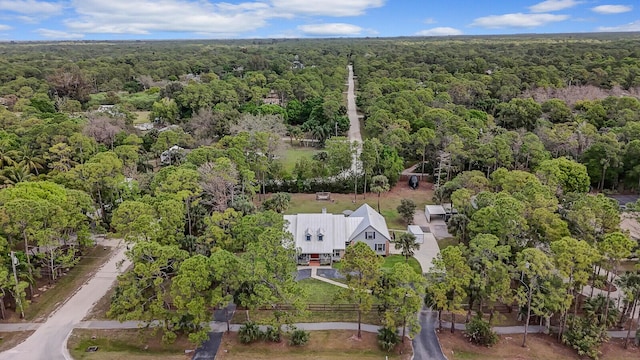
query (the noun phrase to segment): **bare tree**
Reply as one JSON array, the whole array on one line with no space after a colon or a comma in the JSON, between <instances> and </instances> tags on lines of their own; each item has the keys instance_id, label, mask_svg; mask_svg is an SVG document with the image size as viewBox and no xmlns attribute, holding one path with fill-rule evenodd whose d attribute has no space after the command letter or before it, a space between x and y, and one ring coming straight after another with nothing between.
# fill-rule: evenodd
<instances>
[{"instance_id":1,"label":"bare tree","mask_svg":"<svg viewBox=\"0 0 640 360\"><path fill-rule=\"evenodd\" d=\"M89 117L89 121L85 126L82 133L87 136L92 137L98 142L113 148L114 142L117 134L125 129L125 123L123 118L114 118L103 115L94 115Z\"/></svg>"},{"instance_id":2,"label":"bare tree","mask_svg":"<svg viewBox=\"0 0 640 360\"><path fill-rule=\"evenodd\" d=\"M228 204L233 202L235 186L238 184L238 172L234 163L227 158L220 158L213 162L208 162L197 168L200 175L200 185L207 199L202 201L211 207L211 211L224 211L228 206Z\"/></svg>"},{"instance_id":3,"label":"bare tree","mask_svg":"<svg viewBox=\"0 0 640 360\"><path fill-rule=\"evenodd\" d=\"M251 133L260 132L266 132L276 134L282 137L286 135L287 129L283 119L280 115L261 115L243 114L239 119L237 124L231 127L231 133L236 134L243 131Z\"/></svg>"},{"instance_id":4,"label":"bare tree","mask_svg":"<svg viewBox=\"0 0 640 360\"><path fill-rule=\"evenodd\" d=\"M46 78L52 88L53 95L62 98L67 97L79 101L83 103L89 100L89 95L91 91L91 85L77 65L71 65L57 70L51 75Z\"/></svg>"}]
</instances>

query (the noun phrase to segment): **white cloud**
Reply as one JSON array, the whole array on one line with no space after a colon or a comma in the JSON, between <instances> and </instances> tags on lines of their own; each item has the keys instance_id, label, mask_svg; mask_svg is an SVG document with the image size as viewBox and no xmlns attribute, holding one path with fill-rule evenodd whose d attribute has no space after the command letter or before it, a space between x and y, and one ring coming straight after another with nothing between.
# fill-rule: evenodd
<instances>
[{"instance_id":1,"label":"white cloud","mask_svg":"<svg viewBox=\"0 0 640 360\"><path fill-rule=\"evenodd\" d=\"M623 5L601 5L599 6L593 7L591 10L594 12L601 14L617 14L622 13L629 12L633 10L633 6Z\"/></svg>"},{"instance_id":2,"label":"white cloud","mask_svg":"<svg viewBox=\"0 0 640 360\"><path fill-rule=\"evenodd\" d=\"M634 21L634 22L618 26L610 27L600 27L596 30L603 32L635 32L640 31L640 20L639 20Z\"/></svg>"},{"instance_id":3,"label":"white cloud","mask_svg":"<svg viewBox=\"0 0 640 360\"><path fill-rule=\"evenodd\" d=\"M12 27L8 25L0 24L0 31L6 31L12 29Z\"/></svg>"},{"instance_id":4,"label":"white cloud","mask_svg":"<svg viewBox=\"0 0 640 360\"><path fill-rule=\"evenodd\" d=\"M423 22L425 24L434 24L438 22L433 18L431 16L430 18L426 18Z\"/></svg>"},{"instance_id":5,"label":"white cloud","mask_svg":"<svg viewBox=\"0 0 640 360\"><path fill-rule=\"evenodd\" d=\"M142 34L161 31L168 32L191 32L211 34L231 34L252 31L265 26L268 19L278 17L284 17L289 15L274 12L267 3L257 2L249 2L236 4L224 3L215 4L202 1L178 0L140 0L134 2L130 0L73 0L75 11L80 17L64 20L67 27L73 31L84 33Z\"/></svg>"},{"instance_id":6,"label":"white cloud","mask_svg":"<svg viewBox=\"0 0 640 360\"><path fill-rule=\"evenodd\" d=\"M549 23L564 21L568 19L569 15L543 14L535 14L513 13L512 14L494 15L484 17L476 18L471 25L486 28L506 28L510 27L523 28L531 28L545 25Z\"/></svg>"},{"instance_id":7,"label":"white cloud","mask_svg":"<svg viewBox=\"0 0 640 360\"><path fill-rule=\"evenodd\" d=\"M349 36L358 35L364 30L360 27L355 25L343 23L325 23L323 24L314 24L302 25L298 26L299 30L308 35L317 36Z\"/></svg>"},{"instance_id":8,"label":"white cloud","mask_svg":"<svg viewBox=\"0 0 640 360\"><path fill-rule=\"evenodd\" d=\"M417 32L415 35L420 36L446 36L457 35L461 35L464 33L460 30L455 28L449 27L435 27L437 28L428 29Z\"/></svg>"},{"instance_id":9,"label":"white cloud","mask_svg":"<svg viewBox=\"0 0 640 360\"><path fill-rule=\"evenodd\" d=\"M557 11L566 9L571 8L581 3L583 1L569 0L546 0L534 5L529 7L529 11L537 13L543 13Z\"/></svg>"},{"instance_id":10,"label":"white cloud","mask_svg":"<svg viewBox=\"0 0 640 360\"><path fill-rule=\"evenodd\" d=\"M271 2L277 11L287 12L291 14L298 14L322 16L332 16L337 17L356 16L363 15L367 9L374 8L378 8L384 6L385 0L318 0L314 1L304 0L272 0Z\"/></svg>"},{"instance_id":11,"label":"white cloud","mask_svg":"<svg viewBox=\"0 0 640 360\"><path fill-rule=\"evenodd\" d=\"M39 1L33 0L0 0L0 11L8 11L23 14L36 14L44 16L48 16L57 14L61 12L63 7L62 4L54 2Z\"/></svg>"},{"instance_id":12,"label":"white cloud","mask_svg":"<svg viewBox=\"0 0 640 360\"><path fill-rule=\"evenodd\" d=\"M84 34L75 33L71 33L63 31L40 28L34 31L42 36L47 38L60 40L79 39L84 37Z\"/></svg>"}]
</instances>

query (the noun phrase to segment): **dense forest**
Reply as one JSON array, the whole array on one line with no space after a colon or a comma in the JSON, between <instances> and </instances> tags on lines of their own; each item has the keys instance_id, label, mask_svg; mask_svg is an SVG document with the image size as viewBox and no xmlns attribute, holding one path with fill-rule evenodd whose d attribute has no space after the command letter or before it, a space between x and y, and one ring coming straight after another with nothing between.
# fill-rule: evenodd
<instances>
[{"instance_id":1,"label":"dense forest","mask_svg":"<svg viewBox=\"0 0 640 360\"><path fill-rule=\"evenodd\" d=\"M609 299L583 323L576 315L582 286L604 281L597 267L617 273L621 261L631 257L638 243L620 230L619 205L600 193L640 191L640 51L637 34L584 35L368 39L0 43L0 214L2 255L14 250L20 259L17 285L9 275L11 261L0 263L0 287L6 303L15 310L27 304L38 281L52 281L76 264L84 248L92 243L90 233L111 231L134 245L128 254L136 269L121 276L109 315L120 320L163 320L169 341L179 332L194 334L193 341L202 341L207 332L197 324L210 318L212 309L233 302L249 308L286 305L293 311L275 311L271 324L277 328L304 308L303 296L292 277L294 247L287 243L281 214L290 198L280 192L265 201L269 192L371 191L381 179L395 186L402 170L420 163L435 184L434 202L451 202L459 211L449 222L449 230L461 244L447 248L427 278L427 299L440 311L456 311L464 301L480 313L498 303L516 303L540 318L559 325L567 343L592 356L605 335L600 331L592 344L577 344L580 333L624 323L639 302L638 281L631 272L617 285L629 290L621 311ZM349 63L357 76L357 104L364 117L361 169L345 177L354 148L344 137L349 128L344 93ZM286 168L280 158L282 142L293 141L320 149L312 158L300 158L292 168ZM387 314L385 325L393 329L402 321Z\"/></svg>"}]
</instances>

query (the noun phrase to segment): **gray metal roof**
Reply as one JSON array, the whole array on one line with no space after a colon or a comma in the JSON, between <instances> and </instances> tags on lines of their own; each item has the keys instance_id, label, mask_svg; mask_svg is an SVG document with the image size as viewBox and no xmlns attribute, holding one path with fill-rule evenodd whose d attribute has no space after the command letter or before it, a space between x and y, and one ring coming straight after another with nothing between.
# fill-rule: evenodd
<instances>
[{"instance_id":1,"label":"gray metal roof","mask_svg":"<svg viewBox=\"0 0 640 360\"><path fill-rule=\"evenodd\" d=\"M408 225L408 232L415 235L423 235L424 233L424 232L420 226L416 225Z\"/></svg>"},{"instance_id":2,"label":"gray metal roof","mask_svg":"<svg viewBox=\"0 0 640 360\"><path fill-rule=\"evenodd\" d=\"M366 203L352 213L348 218L362 218L362 221L358 225L355 231L350 235L349 240L351 240L367 228L371 227L386 238L387 240L391 240L391 238L387 226L386 221L383 216L367 204Z\"/></svg>"},{"instance_id":3,"label":"gray metal roof","mask_svg":"<svg viewBox=\"0 0 640 360\"><path fill-rule=\"evenodd\" d=\"M370 226L390 241L389 232L384 217L368 205L364 204L349 216L319 213L311 214L284 215L284 219L288 221L288 225L287 230L293 235L297 248L299 248L303 254L329 254L336 250L344 250L347 242ZM311 241L306 241L307 234L311 235ZM322 241L320 241L318 235L323 234Z\"/></svg>"},{"instance_id":4,"label":"gray metal roof","mask_svg":"<svg viewBox=\"0 0 640 360\"><path fill-rule=\"evenodd\" d=\"M300 249L302 254L332 254L334 250L345 250L345 242L349 235L348 230L350 226L348 226L346 219L343 215L325 214L298 214L296 215L285 215L284 218L289 222L288 227L288 231L294 236L296 247ZM310 235L311 241L306 241L307 235ZM322 235L322 240L319 240L319 235Z\"/></svg>"}]
</instances>

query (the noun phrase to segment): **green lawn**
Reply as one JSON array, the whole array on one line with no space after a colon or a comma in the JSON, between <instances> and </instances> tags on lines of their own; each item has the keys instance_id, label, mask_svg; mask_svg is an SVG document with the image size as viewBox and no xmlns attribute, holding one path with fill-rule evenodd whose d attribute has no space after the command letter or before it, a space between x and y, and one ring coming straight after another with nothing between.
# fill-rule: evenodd
<instances>
[{"instance_id":1,"label":"green lawn","mask_svg":"<svg viewBox=\"0 0 640 360\"><path fill-rule=\"evenodd\" d=\"M395 254L396 255L390 255L386 257L382 267L383 270L391 270L396 263L405 262L404 256ZM420 264L415 258L411 257L408 259L408 263L418 274L422 274L422 270Z\"/></svg>"},{"instance_id":2,"label":"green lawn","mask_svg":"<svg viewBox=\"0 0 640 360\"><path fill-rule=\"evenodd\" d=\"M384 257L384 261L385 260L382 266L382 270L389 270L397 263L406 261L402 255L395 254ZM422 270L420 265L418 261L414 258L410 256L408 263L418 274L422 274ZM339 270L342 269L342 262L337 262L333 263L332 267Z\"/></svg>"},{"instance_id":3,"label":"green lawn","mask_svg":"<svg viewBox=\"0 0 640 360\"><path fill-rule=\"evenodd\" d=\"M292 147L287 143L281 159L284 169L290 172L293 172L295 165L300 159L305 158L311 159L319 150L313 147Z\"/></svg>"},{"instance_id":4,"label":"green lawn","mask_svg":"<svg viewBox=\"0 0 640 360\"><path fill-rule=\"evenodd\" d=\"M284 214L313 213L320 213L324 207L328 213L339 214L346 210L355 210L366 202L373 208L377 210L377 196L374 194L368 194L364 200L362 194L358 194L357 199L354 203L354 194L337 194L331 193L332 201L320 201L315 199L315 194L291 194L292 198L289 207ZM397 208L403 198L411 196L416 204L418 209L423 209L425 205L431 203L431 190L427 191L417 191L413 193L405 194L386 194L382 196L380 203L380 211L387 221L387 225L390 230L406 230L406 225L397 212Z\"/></svg>"},{"instance_id":5,"label":"green lawn","mask_svg":"<svg viewBox=\"0 0 640 360\"><path fill-rule=\"evenodd\" d=\"M74 329L67 344L73 359L115 360L150 359L185 359L184 349L194 349L195 345L190 343L184 336L180 336L176 341L170 344L163 344L160 332L154 335L150 329L105 330L85 329ZM98 352L85 352L89 346L98 346Z\"/></svg>"},{"instance_id":6,"label":"green lawn","mask_svg":"<svg viewBox=\"0 0 640 360\"><path fill-rule=\"evenodd\" d=\"M441 251L446 248L450 246L454 246L458 244L458 240L457 239L453 237L448 237L450 238L446 238L439 240L438 239L438 244Z\"/></svg>"},{"instance_id":7,"label":"green lawn","mask_svg":"<svg viewBox=\"0 0 640 360\"><path fill-rule=\"evenodd\" d=\"M308 296L308 303L317 304L327 304L332 303L339 292L340 292L341 288L337 286L318 280L309 278L299 281L299 283L303 289L307 292ZM344 303L342 300L336 303Z\"/></svg>"},{"instance_id":8,"label":"green lawn","mask_svg":"<svg viewBox=\"0 0 640 360\"><path fill-rule=\"evenodd\" d=\"M134 120L134 124L139 124L146 123L150 122L149 116L150 112L148 111L134 111L136 112L132 112L138 117Z\"/></svg>"}]
</instances>

